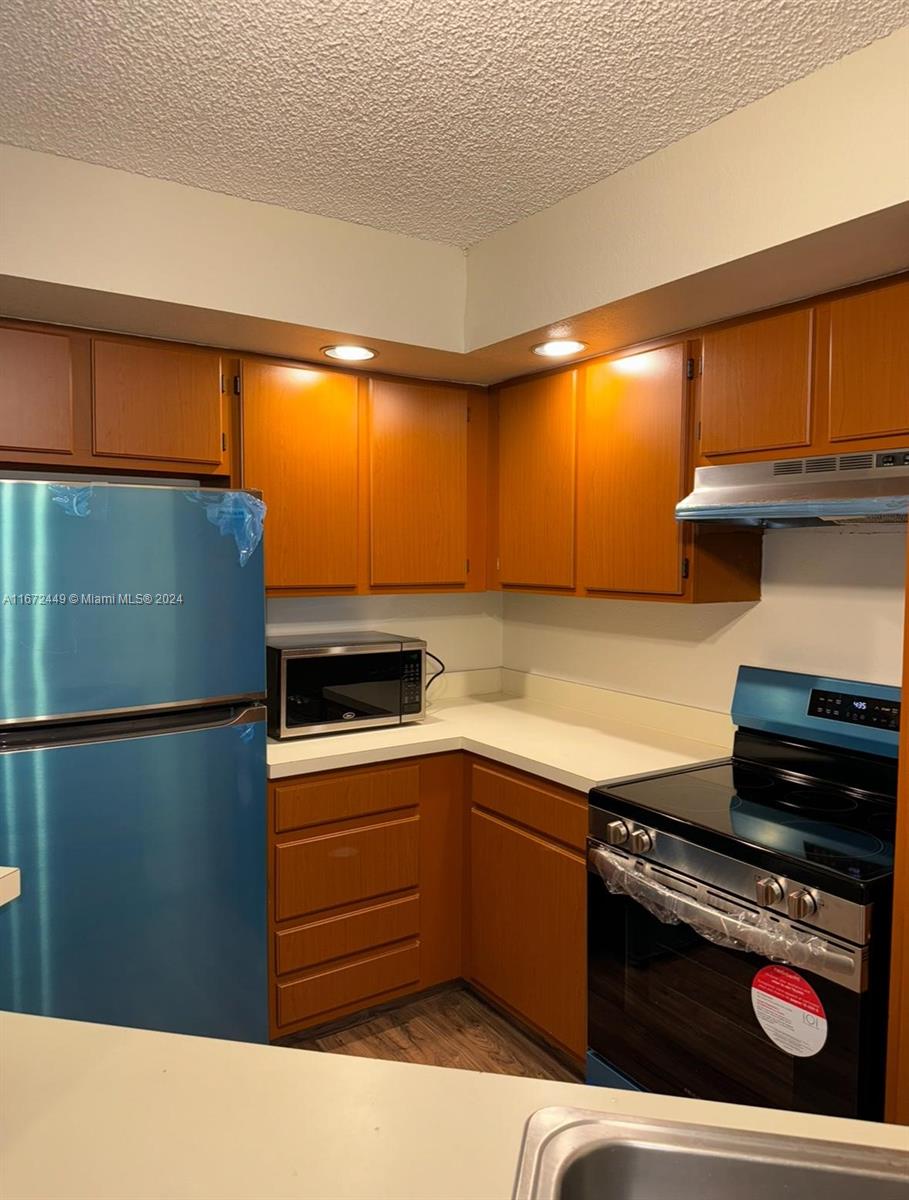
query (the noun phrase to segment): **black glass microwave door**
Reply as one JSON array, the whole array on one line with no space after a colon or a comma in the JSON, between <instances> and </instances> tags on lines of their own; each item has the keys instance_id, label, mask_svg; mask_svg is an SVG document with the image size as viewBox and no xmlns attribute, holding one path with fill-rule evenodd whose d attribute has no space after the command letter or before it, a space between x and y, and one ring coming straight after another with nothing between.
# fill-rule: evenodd
<instances>
[{"instance_id":1,"label":"black glass microwave door","mask_svg":"<svg viewBox=\"0 0 909 1200\"><path fill-rule=\"evenodd\" d=\"M805 975L823 1003L828 1022L828 1041L814 1057L795 1058L777 1047L765 1034L754 1015L751 999L752 980L767 960L748 953L717 947L684 925L665 925L629 898L611 895L598 877L589 876L589 1032L591 1049L642 1087L659 1093L844 1116L871 1115L860 1112L858 1079L861 996L813 975Z\"/></svg>"},{"instance_id":2,"label":"black glass microwave door","mask_svg":"<svg viewBox=\"0 0 909 1200\"><path fill-rule=\"evenodd\" d=\"M286 659L286 724L289 729L321 724L342 723L365 718L401 718L401 681L402 659L400 651L327 655Z\"/></svg>"}]
</instances>

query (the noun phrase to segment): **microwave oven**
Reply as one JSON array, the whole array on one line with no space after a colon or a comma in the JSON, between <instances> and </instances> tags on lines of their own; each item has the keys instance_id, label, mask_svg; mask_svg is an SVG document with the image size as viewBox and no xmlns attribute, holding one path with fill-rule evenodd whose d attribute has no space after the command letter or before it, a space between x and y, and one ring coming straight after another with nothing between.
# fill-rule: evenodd
<instances>
[{"instance_id":1,"label":"microwave oven","mask_svg":"<svg viewBox=\"0 0 909 1200\"><path fill-rule=\"evenodd\" d=\"M425 714L426 643L419 639L372 631L348 631L341 633L276 637L267 641L268 732L272 738L284 739L403 724L422 720Z\"/></svg>"}]
</instances>

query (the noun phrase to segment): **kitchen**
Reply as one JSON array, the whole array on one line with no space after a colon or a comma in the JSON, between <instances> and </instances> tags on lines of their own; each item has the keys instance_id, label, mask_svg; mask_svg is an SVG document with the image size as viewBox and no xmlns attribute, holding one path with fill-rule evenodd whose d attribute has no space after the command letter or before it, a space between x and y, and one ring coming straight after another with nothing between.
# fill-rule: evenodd
<instances>
[{"instance_id":1,"label":"kitchen","mask_svg":"<svg viewBox=\"0 0 909 1200\"><path fill-rule=\"evenodd\" d=\"M660 86L695 123L566 174L562 191L537 176L459 152L457 187L438 153L431 202L419 188L427 169L382 134L382 152L343 148L321 191L306 184L330 140L313 105L314 75L293 73L280 47L315 42L326 66L352 72L358 61L293 15L291 38L274 13L254 12L259 49L238 15L194 9L182 36L136 12L110 27L61 0L57 25L22 10L10 20L0 97L0 518L3 807L0 828L0 979L4 1195L576 1195L577 1162L599 1188L603 1146L625 1146L628 1194L670 1194L644 1144L722 1168L724 1194L790 1186L905 1196L909 1085L907 781L896 782L904 656L909 407L908 33L889 4L825 30L781 6L767 29L752 6L720 6L742 56L803 36L811 54L746 94L724 65L725 96L707 98L673 59ZM470 83L474 55L514 17L528 33L533 69L561 69L541 5L490 16L475 47L461 11L437 47L404 12L336 13L352 46L375 36L390 77L375 84L389 130L417 110L393 92L400 35L420 83L452 71L451 95L495 106ZM275 134L269 91L291 78L318 140L256 174L257 131L218 99L219 72L201 76L202 110L171 50L195 57L201 28L216 46L237 38L264 92L238 92ZM605 3L598 16L623 21L622 86L637 92L632 15ZM530 89L527 112L564 119L567 101ZM53 68L64 45L87 66L70 79ZM594 86L595 54L568 90ZM682 37L666 13L652 36ZM199 145L180 127L192 110Z\"/></svg>"}]
</instances>

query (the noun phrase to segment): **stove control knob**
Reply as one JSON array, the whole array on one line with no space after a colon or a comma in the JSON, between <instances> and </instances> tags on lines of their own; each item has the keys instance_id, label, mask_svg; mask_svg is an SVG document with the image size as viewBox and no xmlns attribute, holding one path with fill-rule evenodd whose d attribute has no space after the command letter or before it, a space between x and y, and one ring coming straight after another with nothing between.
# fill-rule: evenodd
<instances>
[{"instance_id":1,"label":"stove control knob","mask_svg":"<svg viewBox=\"0 0 909 1200\"><path fill-rule=\"evenodd\" d=\"M615 846L620 846L624 844L628 841L630 832L628 826L624 821L616 819L611 821L606 825L605 834L605 840L608 845Z\"/></svg>"},{"instance_id":2,"label":"stove control knob","mask_svg":"<svg viewBox=\"0 0 909 1200\"><path fill-rule=\"evenodd\" d=\"M784 896L783 888L779 881L772 877L766 877L757 880L755 886L755 894L757 902L764 906L771 906L780 902Z\"/></svg>"},{"instance_id":3,"label":"stove control knob","mask_svg":"<svg viewBox=\"0 0 909 1200\"><path fill-rule=\"evenodd\" d=\"M653 847L653 837L646 829L636 829L630 834L629 847L632 852L638 854L647 854Z\"/></svg>"},{"instance_id":4,"label":"stove control knob","mask_svg":"<svg viewBox=\"0 0 909 1200\"><path fill-rule=\"evenodd\" d=\"M800 889L789 893L787 900L788 915L795 919L804 919L816 913L818 906L815 898L808 890Z\"/></svg>"}]
</instances>

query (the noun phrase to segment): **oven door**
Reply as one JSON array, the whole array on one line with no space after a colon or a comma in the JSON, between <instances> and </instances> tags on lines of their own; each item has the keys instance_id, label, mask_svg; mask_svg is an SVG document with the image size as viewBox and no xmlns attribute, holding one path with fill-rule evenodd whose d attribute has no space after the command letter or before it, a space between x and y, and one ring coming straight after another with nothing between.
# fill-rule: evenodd
<instances>
[{"instance_id":1,"label":"oven door","mask_svg":"<svg viewBox=\"0 0 909 1200\"><path fill-rule=\"evenodd\" d=\"M597 1066L589 1081L626 1079L626 1086L667 1094L833 1115L880 1119L883 1093L883 1011L868 983L864 951L801 931L792 923L743 906L742 901L593 842L588 852L589 1060Z\"/></svg>"},{"instance_id":2,"label":"oven door","mask_svg":"<svg viewBox=\"0 0 909 1200\"><path fill-rule=\"evenodd\" d=\"M400 648L357 646L349 649L285 651L282 657L281 674L282 715L281 736L289 737L334 732L344 729L376 727L401 724L404 656Z\"/></svg>"}]
</instances>

